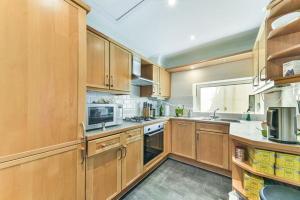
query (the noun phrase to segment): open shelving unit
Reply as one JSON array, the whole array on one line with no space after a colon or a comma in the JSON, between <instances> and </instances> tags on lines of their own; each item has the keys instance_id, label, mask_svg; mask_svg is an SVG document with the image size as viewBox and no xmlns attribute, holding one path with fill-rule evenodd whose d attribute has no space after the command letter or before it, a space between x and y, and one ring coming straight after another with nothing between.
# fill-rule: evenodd
<instances>
[{"instance_id":1,"label":"open shelving unit","mask_svg":"<svg viewBox=\"0 0 300 200\"><path fill-rule=\"evenodd\" d=\"M259 172L255 170L246 162L243 162L236 160L233 156L232 161L233 163L241 168L246 171L250 172L252 174L262 177L270 179L284 183L295 186L300 187L300 183L298 182L286 179L273 175L266 174Z\"/></svg>"},{"instance_id":2,"label":"open shelving unit","mask_svg":"<svg viewBox=\"0 0 300 200\"><path fill-rule=\"evenodd\" d=\"M266 44L267 48L266 57L267 62L266 73L267 79L274 80L276 85L286 84L300 82L300 75L298 75L287 77L283 77L283 64L295 60L300 60L300 19L296 19L295 21L291 22L280 28L272 30L272 23L277 19L282 16L298 10L300 10L300 0L277 0L272 2L269 7L270 13L266 21L266 27L267 37Z\"/></svg>"},{"instance_id":3,"label":"open shelving unit","mask_svg":"<svg viewBox=\"0 0 300 200\"><path fill-rule=\"evenodd\" d=\"M281 36L290 34L295 33L300 31L300 19L299 19L295 20L295 21L288 24L287 25L277 29L270 31L269 36L268 34L268 39L270 39Z\"/></svg>"},{"instance_id":4,"label":"open shelving unit","mask_svg":"<svg viewBox=\"0 0 300 200\"><path fill-rule=\"evenodd\" d=\"M272 61L272 60L284 58L288 57L292 57L300 55L300 44L297 44L297 45L290 47L286 49L284 49L273 54L269 55L268 60L268 61Z\"/></svg>"},{"instance_id":5,"label":"open shelving unit","mask_svg":"<svg viewBox=\"0 0 300 200\"><path fill-rule=\"evenodd\" d=\"M270 11L270 13L268 19L275 18L282 15L298 10L300 6L300 1L298 0L280 0L282 1L278 1Z\"/></svg>"},{"instance_id":6,"label":"open shelving unit","mask_svg":"<svg viewBox=\"0 0 300 200\"><path fill-rule=\"evenodd\" d=\"M248 161L243 162L236 159L234 155L235 155L235 151L236 147L247 149L248 147L262 149L277 152L281 152L291 154L300 155L300 146L296 146L292 145L276 143L265 141L266 140L261 141L253 140L242 137L231 135L231 144L232 166L232 186L234 190L235 190L242 196L246 199L246 193L244 187L244 173L245 171L251 174L264 178L264 179L276 181L285 184L297 187L300 187L300 182L276 176L275 174L273 175L263 173L256 170L250 165Z\"/></svg>"}]
</instances>

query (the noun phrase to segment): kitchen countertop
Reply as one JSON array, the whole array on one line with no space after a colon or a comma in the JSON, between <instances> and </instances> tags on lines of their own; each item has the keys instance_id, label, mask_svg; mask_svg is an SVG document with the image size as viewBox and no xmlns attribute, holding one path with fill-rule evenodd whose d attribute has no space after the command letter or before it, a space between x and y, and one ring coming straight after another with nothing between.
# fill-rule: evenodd
<instances>
[{"instance_id":1,"label":"kitchen countertop","mask_svg":"<svg viewBox=\"0 0 300 200\"><path fill-rule=\"evenodd\" d=\"M121 125L106 128L105 132L102 129L94 130L86 132L86 136L88 141L116 134L137 128L142 128L147 125L149 125L160 122L164 122L170 120L185 120L199 122L215 123L219 123L227 125L230 125L229 134L231 138L258 147L268 149L278 150L279 151L300 154L300 145L290 145L278 143L270 141L262 136L260 129L261 129L261 121L247 121L241 120L240 123L234 122L227 122L215 120L213 121L208 119L204 117L162 117L154 120L142 122L141 123L137 122L125 122Z\"/></svg>"},{"instance_id":2,"label":"kitchen countertop","mask_svg":"<svg viewBox=\"0 0 300 200\"><path fill-rule=\"evenodd\" d=\"M123 124L106 128L106 130L99 129L88 131L86 132L85 136L86 136L88 141L104 137L111 135L116 134L130 130L138 128L142 128L142 127L156 123L167 121L170 119L167 117L161 117L150 121L138 122L130 122L124 121Z\"/></svg>"}]
</instances>

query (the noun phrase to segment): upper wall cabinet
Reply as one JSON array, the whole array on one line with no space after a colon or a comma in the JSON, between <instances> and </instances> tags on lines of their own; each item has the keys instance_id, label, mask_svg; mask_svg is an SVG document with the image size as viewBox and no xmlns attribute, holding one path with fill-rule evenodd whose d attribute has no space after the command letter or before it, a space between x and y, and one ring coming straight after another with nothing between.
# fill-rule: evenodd
<instances>
[{"instance_id":1,"label":"upper wall cabinet","mask_svg":"<svg viewBox=\"0 0 300 200\"><path fill-rule=\"evenodd\" d=\"M170 87L171 81L169 72L167 72L164 68L160 68L160 96L167 98L170 97Z\"/></svg>"},{"instance_id":2,"label":"upper wall cabinet","mask_svg":"<svg viewBox=\"0 0 300 200\"><path fill-rule=\"evenodd\" d=\"M1 0L0 11L1 15L0 22L1 26L0 37L1 46L0 51L0 64L1 68L0 79L0 108L1 112L0 121L0 129L2 141L0 148L0 162L6 160L39 152L66 145L76 144L83 135L80 123L84 121L86 70L86 10L75 3L80 1L63 0L47 1L43 0L23 1Z\"/></svg>"},{"instance_id":3,"label":"upper wall cabinet","mask_svg":"<svg viewBox=\"0 0 300 200\"><path fill-rule=\"evenodd\" d=\"M253 50L253 61L254 77L254 81L253 79L254 86L259 86L264 83L265 79L266 65L266 40L265 23L263 23L260 28L257 39L255 42Z\"/></svg>"},{"instance_id":4,"label":"upper wall cabinet","mask_svg":"<svg viewBox=\"0 0 300 200\"><path fill-rule=\"evenodd\" d=\"M171 77L169 72L168 72L163 68L150 64L148 65L142 66L142 76L154 81L152 82L154 82L152 86L142 86L141 89L141 96L146 97L156 97L169 98L171 94L170 95L171 85Z\"/></svg>"},{"instance_id":5,"label":"upper wall cabinet","mask_svg":"<svg viewBox=\"0 0 300 200\"><path fill-rule=\"evenodd\" d=\"M87 33L87 85L90 89L103 90L108 90L121 93L130 93L131 73L132 61L132 57L131 53L115 44L105 39L92 31L88 30Z\"/></svg>"},{"instance_id":6,"label":"upper wall cabinet","mask_svg":"<svg viewBox=\"0 0 300 200\"><path fill-rule=\"evenodd\" d=\"M132 59L132 55L127 51L113 43L110 43L110 89L119 91L130 92L131 77Z\"/></svg>"},{"instance_id":7,"label":"upper wall cabinet","mask_svg":"<svg viewBox=\"0 0 300 200\"><path fill-rule=\"evenodd\" d=\"M109 41L101 37L90 31L88 31L87 34L87 68L88 66L87 75L87 82L88 86L93 87L95 87L103 89L109 89Z\"/></svg>"}]
</instances>

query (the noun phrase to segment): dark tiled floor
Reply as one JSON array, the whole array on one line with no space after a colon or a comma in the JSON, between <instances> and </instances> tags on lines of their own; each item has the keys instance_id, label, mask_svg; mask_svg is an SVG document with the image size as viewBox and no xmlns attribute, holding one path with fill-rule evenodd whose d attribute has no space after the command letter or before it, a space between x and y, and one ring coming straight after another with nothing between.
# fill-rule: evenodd
<instances>
[{"instance_id":1,"label":"dark tiled floor","mask_svg":"<svg viewBox=\"0 0 300 200\"><path fill-rule=\"evenodd\" d=\"M231 190L231 179L188 165L172 160L168 160L163 164L155 171L141 183L124 197L123 200L228 200L228 194Z\"/></svg>"}]
</instances>

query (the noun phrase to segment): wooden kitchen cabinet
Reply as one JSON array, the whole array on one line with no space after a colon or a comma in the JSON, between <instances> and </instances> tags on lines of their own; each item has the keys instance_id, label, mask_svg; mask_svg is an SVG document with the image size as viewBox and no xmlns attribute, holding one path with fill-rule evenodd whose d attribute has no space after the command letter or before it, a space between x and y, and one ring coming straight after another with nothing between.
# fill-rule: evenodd
<instances>
[{"instance_id":1,"label":"wooden kitchen cabinet","mask_svg":"<svg viewBox=\"0 0 300 200\"><path fill-rule=\"evenodd\" d=\"M171 153L171 123L168 121L164 123L164 154L166 154L166 155L170 153Z\"/></svg>"},{"instance_id":2,"label":"wooden kitchen cabinet","mask_svg":"<svg viewBox=\"0 0 300 200\"><path fill-rule=\"evenodd\" d=\"M86 172L86 194L87 200L102 200L111 199L117 195L122 189L122 184L121 180L122 176L122 154L121 135L119 134L99 139L88 142L88 154Z\"/></svg>"},{"instance_id":3,"label":"wooden kitchen cabinet","mask_svg":"<svg viewBox=\"0 0 300 200\"><path fill-rule=\"evenodd\" d=\"M163 68L154 65L150 65L148 66L145 74L142 73L142 76L146 76L145 77L153 80L153 85L149 86L142 86L140 90L140 93L142 97L158 97L169 98L171 94L170 95L171 87L171 77L169 72L168 72ZM149 76L148 75L149 73L153 73Z\"/></svg>"},{"instance_id":4,"label":"wooden kitchen cabinet","mask_svg":"<svg viewBox=\"0 0 300 200\"><path fill-rule=\"evenodd\" d=\"M196 140L195 139L195 122L184 121L178 120L173 120L172 123L172 133L171 137L172 143L171 149L172 153L181 156L189 158L194 159L196 158L195 151L196 153L195 144Z\"/></svg>"},{"instance_id":5,"label":"wooden kitchen cabinet","mask_svg":"<svg viewBox=\"0 0 300 200\"><path fill-rule=\"evenodd\" d=\"M109 41L97 35L91 31L88 30L87 33L87 84L88 86L97 88L102 89L109 89L109 69Z\"/></svg>"},{"instance_id":6,"label":"wooden kitchen cabinet","mask_svg":"<svg viewBox=\"0 0 300 200\"><path fill-rule=\"evenodd\" d=\"M256 41L253 48L253 72L254 76L253 85L254 87L259 86L259 43L260 42Z\"/></svg>"},{"instance_id":7,"label":"wooden kitchen cabinet","mask_svg":"<svg viewBox=\"0 0 300 200\"><path fill-rule=\"evenodd\" d=\"M0 12L1 16L0 21L1 25L0 38L1 47L0 52L1 56L0 63L1 68L0 79L0 108L1 112L0 121L0 130L3 143L0 146L0 162L11 160L26 156L72 145L77 143L84 134L79 124L84 121L86 70L86 11L83 5L78 5L79 1L65 0L47 1L43 0L21 1L1 0ZM28 184L24 183L24 187Z\"/></svg>"},{"instance_id":8,"label":"wooden kitchen cabinet","mask_svg":"<svg viewBox=\"0 0 300 200\"><path fill-rule=\"evenodd\" d=\"M224 133L213 132L205 131L197 131L196 136L197 161L207 164L211 165L225 169L229 169L229 143L228 134Z\"/></svg>"},{"instance_id":9,"label":"wooden kitchen cabinet","mask_svg":"<svg viewBox=\"0 0 300 200\"><path fill-rule=\"evenodd\" d=\"M122 163L122 189L126 188L128 186L133 182L142 174L143 170L143 138L141 129L136 129L127 132L123 134L124 140L124 147Z\"/></svg>"},{"instance_id":10,"label":"wooden kitchen cabinet","mask_svg":"<svg viewBox=\"0 0 300 200\"><path fill-rule=\"evenodd\" d=\"M130 91L131 78L132 58L132 57L131 53L113 43L110 43L110 89L113 90L128 92Z\"/></svg>"},{"instance_id":11,"label":"wooden kitchen cabinet","mask_svg":"<svg viewBox=\"0 0 300 200\"><path fill-rule=\"evenodd\" d=\"M160 96L165 97L167 98L171 96L170 92L171 86L171 84L170 73L165 70L164 68L160 68Z\"/></svg>"},{"instance_id":12,"label":"wooden kitchen cabinet","mask_svg":"<svg viewBox=\"0 0 300 200\"><path fill-rule=\"evenodd\" d=\"M113 198L138 178L143 173L143 137L141 129L135 129L123 133L94 140L88 142L88 154L86 176L86 192L87 200L104 200Z\"/></svg>"},{"instance_id":13,"label":"wooden kitchen cabinet","mask_svg":"<svg viewBox=\"0 0 300 200\"><path fill-rule=\"evenodd\" d=\"M12 162L5 162L0 164L0 200L40 200L44 199L51 200L65 200L63 199L81 200L85 199L85 191L84 179L85 171L84 164L81 164L81 155L80 148L77 144L72 146L48 152L11 161Z\"/></svg>"}]
</instances>

